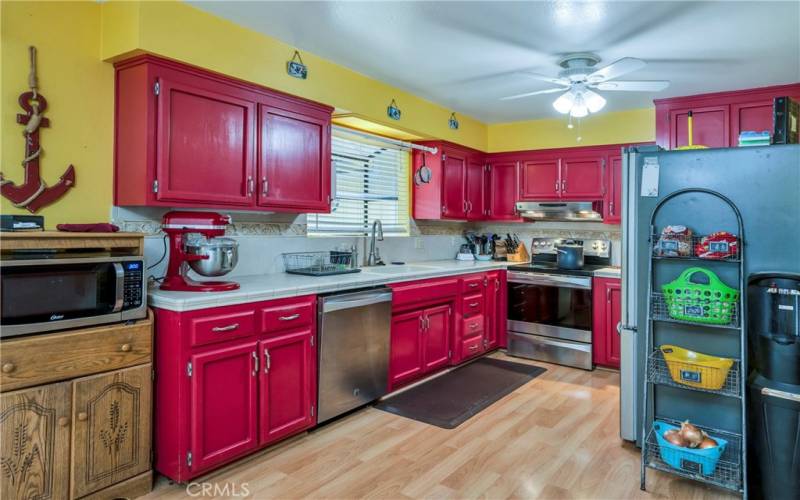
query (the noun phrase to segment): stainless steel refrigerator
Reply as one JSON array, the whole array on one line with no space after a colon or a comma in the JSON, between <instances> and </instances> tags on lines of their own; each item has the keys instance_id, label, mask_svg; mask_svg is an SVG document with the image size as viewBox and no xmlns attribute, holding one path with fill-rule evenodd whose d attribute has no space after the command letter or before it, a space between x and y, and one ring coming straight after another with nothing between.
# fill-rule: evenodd
<instances>
[{"instance_id":1,"label":"stainless steel refrigerator","mask_svg":"<svg viewBox=\"0 0 800 500\"><path fill-rule=\"evenodd\" d=\"M730 199L740 211L744 227L744 281L752 273L766 271L800 272L800 144L763 147L665 151L654 146L625 149L623 159L622 290L623 294L621 331L621 438L641 444L644 374L647 356L643 340L647 323L647 302L650 250L649 243L651 215L659 202L675 191L688 188L703 188L715 191ZM696 423L743 433L741 400L731 399L709 405L704 393L677 393L678 389L667 388L656 392L654 404L661 414L668 413L676 418L689 419ZM729 208L701 192L682 197L659 212L656 227L668 224L686 225L700 235L720 230L735 232L736 222ZM739 356L740 333L725 334L690 330L676 326L673 331L666 330L673 342L721 356ZM654 274L654 288L672 280L681 270L677 261L673 269L670 264L658 267ZM721 266L714 269L724 281L738 283L737 268Z\"/></svg>"}]
</instances>

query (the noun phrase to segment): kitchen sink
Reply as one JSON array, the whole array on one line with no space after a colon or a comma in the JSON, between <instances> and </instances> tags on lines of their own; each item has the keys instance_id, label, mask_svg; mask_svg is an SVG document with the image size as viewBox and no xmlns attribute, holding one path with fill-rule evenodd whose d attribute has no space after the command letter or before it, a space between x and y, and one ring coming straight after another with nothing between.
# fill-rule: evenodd
<instances>
[{"instance_id":1,"label":"kitchen sink","mask_svg":"<svg viewBox=\"0 0 800 500\"><path fill-rule=\"evenodd\" d=\"M432 266L416 265L392 265L390 264L385 266L370 266L361 268L363 273L369 273L385 275L399 274L421 272L431 271L436 268Z\"/></svg>"}]
</instances>

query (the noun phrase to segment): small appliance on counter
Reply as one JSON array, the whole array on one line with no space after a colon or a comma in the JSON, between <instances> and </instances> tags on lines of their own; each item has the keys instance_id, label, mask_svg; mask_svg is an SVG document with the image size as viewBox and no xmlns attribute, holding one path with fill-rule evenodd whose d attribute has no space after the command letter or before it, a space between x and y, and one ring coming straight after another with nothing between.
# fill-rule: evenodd
<instances>
[{"instance_id":1,"label":"small appliance on counter","mask_svg":"<svg viewBox=\"0 0 800 500\"><path fill-rule=\"evenodd\" d=\"M44 231L44 217L37 215L28 215L2 214L0 217L0 231L6 232L33 231Z\"/></svg>"},{"instance_id":2,"label":"small appliance on counter","mask_svg":"<svg viewBox=\"0 0 800 500\"><path fill-rule=\"evenodd\" d=\"M515 356L561 364L589 370L593 369L592 358L592 324L593 316L592 277L594 271L611 265L611 243L605 240L567 240L552 238L533 238L531 245L533 255L531 263L508 267L508 354ZM560 256L559 248L575 248L574 258ZM577 253L582 253L582 265L577 266Z\"/></svg>"},{"instance_id":3,"label":"small appliance on counter","mask_svg":"<svg viewBox=\"0 0 800 500\"><path fill-rule=\"evenodd\" d=\"M800 475L797 470L800 447L798 432L800 425L800 274L764 272L750 275L747 290L748 335L750 343L749 364L753 369L748 381L748 442L750 451L755 458L752 462L752 489L754 498L800 498Z\"/></svg>"},{"instance_id":4,"label":"small appliance on counter","mask_svg":"<svg viewBox=\"0 0 800 500\"><path fill-rule=\"evenodd\" d=\"M232 222L230 216L207 212L171 211L164 215L162 228L169 238L169 260L166 275L160 287L162 290L177 291L206 292L228 291L238 289L240 284L230 281L196 281L188 277L189 267L200 275L212 277L225 275L234 268L238 260L238 242L229 238L223 238L226 226Z\"/></svg>"}]
</instances>

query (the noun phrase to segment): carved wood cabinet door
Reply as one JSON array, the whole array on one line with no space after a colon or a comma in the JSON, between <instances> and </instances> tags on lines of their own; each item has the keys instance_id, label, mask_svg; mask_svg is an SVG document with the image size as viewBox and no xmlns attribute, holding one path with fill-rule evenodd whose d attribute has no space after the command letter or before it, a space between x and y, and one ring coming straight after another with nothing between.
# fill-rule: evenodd
<instances>
[{"instance_id":1,"label":"carved wood cabinet door","mask_svg":"<svg viewBox=\"0 0 800 500\"><path fill-rule=\"evenodd\" d=\"M43 500L67 498L69 481L69 454L71 382L63 382L7 393L0 395L0 499L32 499Z\"/></svg>"},{"instance_id":2,"label":"carved wood cabinet door","mask_svg":"<svg viewBox=\"0 0 800 500\"><path fill-rule=\"evenodd\" d=\"M151 407L151 363L140 366L74 380L73 395L74 428L72 438L72 498L78 498L144 472L150 468L151 435L150 421Z\"/></svg>"}]
</instances>

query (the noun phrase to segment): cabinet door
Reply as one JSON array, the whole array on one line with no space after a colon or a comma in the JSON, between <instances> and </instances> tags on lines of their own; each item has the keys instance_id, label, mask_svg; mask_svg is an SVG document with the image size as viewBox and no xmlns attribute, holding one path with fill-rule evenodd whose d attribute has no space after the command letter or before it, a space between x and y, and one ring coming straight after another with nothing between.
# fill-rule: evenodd
<instances>
[{"instance_id":1,"label":"cabinet door","mask_svg":"<svg viewBox=\"0 0 800 500\"><path fill-rule=\"evenodd\" d=\"M462 153L445 151L442 167L442 216L448 218L462 219L466 218L466 204L465 193L466 171L466 157Z\"/></svg>"},{"instance_id":2,"label":"cabinet door","mask_svg":"<svg viewBox=\"0 0 800 500\"><path fill-rule=\"evenodd\" d=\"M560 175L560 160L556 159L542 160L526 161L522 163L521 172L520 199L527 201L536 201L558 199L560 195L561 178Z\"/></svg>"},{"instance_id":3,"label":"cabinet door","mask_svg":"<svg viewBox=\"0 0 800 500\"><path fill-rule=\"evenodd\" d=\"M604 178L605 156L594 156L592 157L569 157L562 160L561 167L561 199L601 200L604 193Z\"/></svg>"},{"instance_id":4,"label":"cabinet door","mask_svg":"<svg viewBox=\"0 0 800 500\"><path fill-rule=\"evenodd\" d=\"M262 105L259 114L259 129L260 137L258 157L259 205L263 206L297 210L325 211L329 210L331 185L330 130L329 120Z\"/></svg>"},{"instance_id":5,"label":"cabinet door","mask_svg":"<svg viewBox=\"0 0 800 500\"><path fill-rule=\"evenodd\" d=\"M773 130L773 100L760 101L745 103L731 105L730 146L738 146L738 140L739 134L743 131L757 131L755 132L769 131L772 136Z\"/></svg>"},{"instance_id":6,"label":"cabinet door","mask_svg":"<svg viewBox=\"0 0 800 500\"><path fill-rule=\"evenodd\" d=\"M620 351L621 345L620 336L617 327L621 320L621 286L619 281L615 280L606 284L606 309L605 313L606 323L605 327L606 333L606 361L608 366L619 368L620 364Z\"/></svg>"},{"instance_id":7,"label":"cabinet door","mask_svg":"<svg viewBox=\"0 0 800 500\"><path fill-rule=\"evenodd\" d=\"M451 305L436 306L438 307L429 308L424 311L423 347L424 371L429 372L439 368L448 364L450 359Z\"/></svg>"},{"instance_id":8,"label":"cabinet door","mask_svg":"<svg viewBox=\"0 0 800 500\"><path fill-rule=\"evenodd\" d=\"M478 160L470 159L467 164L466 175L466 191L467 213L467 218L471 220L478 220L483 219L485 215L484 200L484 191L485 165Z\"/></svg>"},{"instance_id":9,"label":"cabinet door","mask_svg":"<svg viewBox=\"0 0 800 500\"><path fill-rule=\"evenodd\" d=\"M191 445L188 451L192 453L192 474L219 464L250 451L257 445L257 342L248 342L241 344L210 350L191 356L192 369L191 382L191 421Z\"/></svg>"},{"instance_id":10,"label":"cabinet door","mask_svg":"<svg viewBox=\"0 0 800 500\"><path fill-rule=\"evenodd\" d=\"M255 104L248 100L224 93L220 90L221 84L214 84L201 78L166 71L159 80L156 171L158 184L156 195L158 201L253 206Z\"/></svg>"},{"instance_id":11,"label":"cabinet door","mask_svg":"<svg viewBox=\"0 0 800 500\"><path fill-rule=\"evenodd\" d=\"M613 155L608 158L606 174L606 192L604 202L604 218L603 222L609 224L619 224L621 221L621 202L622 190L621 179L622 157L619 155Z\"/></svg>"},{"instance_id":12,"label":"cabinet door","mask_svg":"<svg viewBox=\"0 0 800 500\"><path fill-rule=\"evenodd\" d=\"M314 401L316 372L316 359L313 343L313 332L309 328L299 331L280 335L260 342L261 364L261 379L259 388L260 412L260 445L264 445L303 430L313 425L312 406Z\"/></svg>"},{"instance_id":13,"label":"cabinet door","mask_svg":"<svg viewBox=\"0 0 800 500\"><path fill-rule=\"evenodd\" d=\"M148 364L83 378L75 380L73 386L73 422L71 474L72 498L81 497L144 472L150 469L151 429L152 365Z\"/></svg>"},{"instance_id":14,"label":"cabinet door","mask_svg":"<svg viewBox=\"0 0 800 500\"><path fill-rule=\"evenodd\" d=\"M494 220L520 220L519 216L516 210L515 204L519 197L518 172L518 162L500 162L489 165L489 182L487 188L487 214L489 219Z\"/></svg>"},{"instance_id":15,"label":"cabinet door","mask_svg":"<svg viewBox=\"0 0 800 500\"><path fill-rule=\"evenodd\" d=\"M2 465L0 472L0 499L61 499L69 497L69 458L71 382L64 382L0 394L0 458Z\"/></svg>"},{"instance_id":16,"label":"cabinet door","mask_svg":"<svg viewBox=\"0 0 800 500\"><path fill-rule=\"evenodd\" d=\"M392 321L390 352L390 368L389 381L390 389L396 388L401 383L421 375L423 371L423 351L421 333L423 318L423 310L395 315Z\"/></svg>"},{"instance_id":17,"label":"cabinet door","mask_svg":"<svg viewBox=\"0 0 800 500\"><path fill-rule=\"evenodd\" d=\"M693 144L716 148L729 147L729 107L725 106L715 106L692 108L693 118ZM688 113L691 109L670 110L670 149L675 149L689 144L688 137Z\"/></svg>"},{"instance_id":18,"label":"cabinet door","mask_svg":"<svg viewBox=\"0 0 800 500\"><path fill-rule=\"evenodd\" d=\"M499 273L493 272L487 274L487 286L485 292L485 320L484 343L485 350L491 350L498 347L498 331L500 324L501 309L500 298L501 300L500 287L501 283Z\"/></svg>"}]
</instances>

